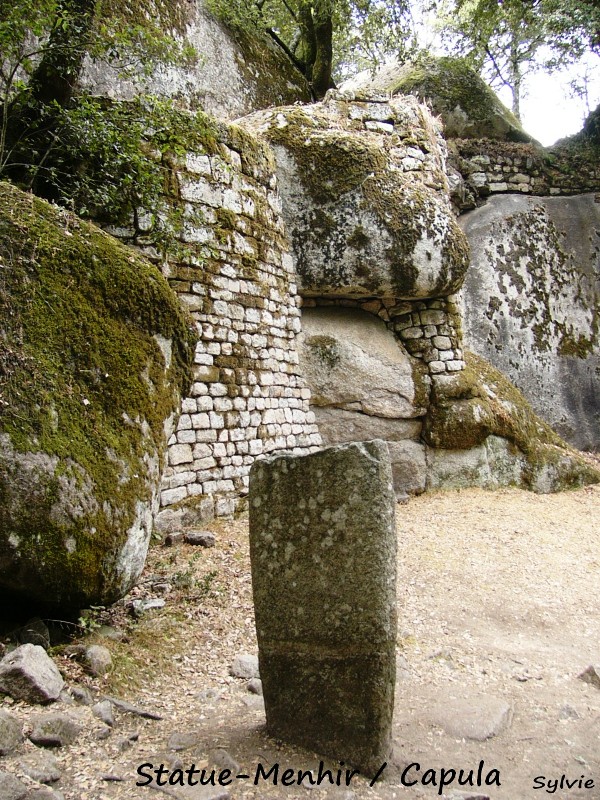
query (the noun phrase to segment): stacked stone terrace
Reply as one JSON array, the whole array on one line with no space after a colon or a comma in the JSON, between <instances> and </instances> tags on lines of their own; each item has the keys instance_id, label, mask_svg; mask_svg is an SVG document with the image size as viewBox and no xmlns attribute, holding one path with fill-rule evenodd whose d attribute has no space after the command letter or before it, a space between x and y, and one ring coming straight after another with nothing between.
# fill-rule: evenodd
<instances>
[{"instance_id":1,"label":"stacked stone terrace","mask_svg":"<svg viewBox=\"0 0 600 800\"><path fill-rule=\"evenodd\" d=\"M230 515L247 491L250 466L257 456L281 450L309 452L322 443L313 413L309 408L310 393L299 373L296 338L300 330L300 301L284 231L270 151L233 127L222 125L216 152L199 150L171 163L171 185L176 187L177 197L175 204L183 216L177 257L169 257L162 270L194 319L198 333L193 382L189 396L183 399L181 415L170 441L160 500L162 508L193 504L201 517ZM120 229L118 234L156 258L151 231Z\"/></svg>"},{"instance_id":2,"label":"stacked stone terrace","mask_svg":"<svg viewBox=\"0 0 600 800\"><path fill-rule=\"evenodd\" d=\"M533 144L524 144L486 140L463 140L453 141L450 161L466 182L474 197L483 199L490 195L512 193L539 196L566 196L595 192L600 181L600 167L595 157L571 145L560 146L547 150Z\"/></svg>"}]
</instances>

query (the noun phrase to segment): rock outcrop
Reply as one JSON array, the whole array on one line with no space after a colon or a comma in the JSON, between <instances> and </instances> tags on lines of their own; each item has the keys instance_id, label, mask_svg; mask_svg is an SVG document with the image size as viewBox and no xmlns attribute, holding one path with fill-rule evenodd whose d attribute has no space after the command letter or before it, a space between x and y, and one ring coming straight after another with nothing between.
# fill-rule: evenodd
<instances>
[{"instance_id":1,"label":"rock outcrop","mask_svg":"<svg viewBox=\"0 0 600 800\"><path fill-rule=\"evenodd\" d=\"M461 285L468 263L466 243L457 226L449 203L445 159L446 150L439 125L423 106L412 98L390 99L374 96L363 101L350 94L330 92L324 102L308 107L291 107L259 112L241 121L245 128L270 142L277 164L277 179L301 293L305 296L386 297L413 299L449 295Z\"/></svg>"},{"instance_id":2,"label":"rock outcrop","mask_svg":"<svg viewBox=\"0 0 600 800\"><path fill-rule=\"evenodd\" d=\"M176 19L165 21L176 41L183 43L196 54L178 63L157 66L148 74L141 69L132 75L130 68L124 71L121 63L108 64L105 60L87 60L82 79L82 87L93 94L118 100L132 100L142 93L176 100L178 106L194 110L202 110L217 118L230 119L275 105L310 101L310 92L306 80L268 36L257 29L251 33L240 26L229 26L216 17L202 0L194 0L194 3L178 3Z\"/></svg>"},{"instance_id":3,"label":"rock outcrop","mask_svg":"<svg viewBox=\"0 0 600 800\"><path fill-rule=\"evenodd\" d=\"M413 95L423 102L429 102L434 113L440 116L443 122L445 136L450 139L488 139L515 142L532 142L532 137L525 132L516 117L506 108L493 91L483 80L463 59L446 56L440 57L426 56L412 63L403 64L395 63L385 65L374 75L366 71L345 83L342 88L357 91L377 92L394 95Z\"/></svg>"},{"instance_id":4,"label":"rock outcrop","mask_svg":"<svg viewBox=\"0 0 600 800\"><path fill-rule=\"evenodd\" d=\"M490 198L486 205L461 217L461 224L471 243L471 266L466 278L462 295L465 339L469 347L489 360L520 388L538 413L558 432L574 445L582 449L600 448L600 346L598 324L600 308L600 208L593 194L566 198L546 198L509 195Z\"/></svg>"},{"instance_id":5,"label":"rock outcrop","mask_svg":"<svg viewBox=\"0 0 600 800\"><path fill-rule=\"evenodd\" d=\"M188 320L163 277L148 261L95 227L5 183L0 187L0 260L2 264L0 364L0 592L35 600L40 605L74 608L112 602L131 587L143 567L157 503L165 446L182 395L189 385L192 338Z\"/></svg>"}]
</instances>

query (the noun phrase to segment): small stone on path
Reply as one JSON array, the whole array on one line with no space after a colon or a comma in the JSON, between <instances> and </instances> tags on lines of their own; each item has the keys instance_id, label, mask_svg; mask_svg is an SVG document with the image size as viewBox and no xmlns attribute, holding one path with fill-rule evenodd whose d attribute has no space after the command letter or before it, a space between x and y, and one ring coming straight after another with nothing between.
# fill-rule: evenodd
<instances>
[{"instance_id":1,"label":"small stone on path","mask_svg":"<svg viewBox=\"0 0 600 800\"><path fill-rule=\"evenodd\" d=\"M9 773L4 772L0 772L0 797L3 800L22 800L28 792L28 787L21 781Z\"/></svg>"},{"instance_id":2,"label":"small stone on path","mask_svg":"<svg viewBox=\"0 0 600 800\"><path fill-rule=\"evenodd\" d=\"M54 662L40 645L25 644L18 647L4 657L0 663L0 690L17 700L23 700L31 704L52 702L58 698L65 684L63 679Z\"/></svg>"},{"instance_id":3,"label":"small stone on path","mask_svg":"<svg viewBox=\"0 0 600 800\"><path fill-rule=\"evenodd\" d=\"M94 701L93 696L89 689L86 687L77 686L73 686L69 691L75 701L80 704L85 705L92 705Z\"/></svg>"},{"instance_id":4,"label":"small stone on path","mask_svg":"<svg viewBox=\"0 0 600 800\"><path fill-rule=\"evenodd\" d=\"M9 713L0 708L0 756L9 754L16 749L23 739L22 723Z\"/></svg>"},{"instance_id":5,"label":"small stone on path","mask_svg":"<svg viewBox=\"0 0 600 800\"><path fill-rule=\"evenodd\" d=\"M106 675L111 670L113 665L111 653L107 648L101 645L90 645L86 649L84 659L85 663L92 675L99 677Z\"/></svg>"},{"instance_id":6,"label":"small stone on path","mask_svg":"<svg viewBox=\"0 0 600 800\"><path fill-rule=\"evenodd\" d=\"M65 800L64 795L60 792L45 786L37 788L31 788L25 796L24 800Z\"/></svg>"},{"instance_id":7,"label":"small stone on path","mask_svg":"<svg viewBox=\"0 0 600 800\"><path fill-rule=\"evenodd\" d=\"M578 676L579 679L591 685L600 690L600 668L591 665Z\"/></svg>"},{"instance_id":8,"label":"small stone on path","mask_svg":"<svg viewBox=\"0 0 600 800\"><path fill-rule=\"evenodd\" d=\"M238 773L240 769L240 766L236 760L225 750L221 748L210 751L210 760L220 769L229 769L234 775Z\"/></svg>"},{"instance_id":9,"label":"small stone on path","mask_svg":"<svg viewBox=\"0 0 600 800\"><path fill-rule=\"evenodd\" d=\"M113 706L109 700L103 700L92 706L92 712L96 718L98 718L108 726L113 727L115 723L113 711Z\"/></svg>"},{"instance_id":10,"label":"small stone on path","mask_svg":"<svg viewBox=\"0 0 600 800\"><path fill-rule=\"evenodd\" d=\"M160 609L166 605L166 601L162 598L148 598L146 599L137 599L133 601L132 606L134 616L139 617L151 610Z\"/></svg>"},{"instance_id":11,"label":"small stone on path","mask_svg":"<svg viewBox=\"0 0 600 800\"><path fill-rule=\"evenodd\" d=\"M112 696L105 696L104 699L109 701L113 705L120 710L144 718L158 721L162 720L162 716L155 712L144 709L129 703L128 702Z\"/></svg>"},{"instance_id":12,"label":"small stone on path","mask_svg":"<svg viewBox=\"0 0 600 800\"><path fill-rule=\"evenodd\" d=\"M38 616L30 620L21 628L17 632L17 638L20 644L26 644L28 643L41 646L46 651L50 645L50 634L47 626Z\"/></svg>"},{"instance_id":13,"label":"small stone on path","mask_svg":"<svg viewBox=\"0 0 600 800\"><path fill-rule=\"evenodd\" d=\"M479 696L465 696L458 699L442 699L431 711L432 721L441 728L449 735L459 739L467 739L477 741L484 741L497 735L511 724L513 712L511 706L503 700L489 695Z\"/></svg>"},{"instance_id":14,"label":"small stone on path","mask_svg":"<svg viewBox=\"0 0 600 800\"><path fill-rule=\"evenodd\" d=\"M210 547L214 547L216 539L215 535L212 531L191 530L185 533L184 539L188 544L210 548Z\"/></svg>"},{"instance_id":15,"label":"small stone on path","mask_svg":"<svg viewBox=\"0 0 600 800\"><path fill-rule=\"evenodd\" d=\"M47 747L59 747L73 743L82 731L81 725L66 715L58 713L38 717L33 720L33 729L29 737L32 742L37 745Z\"/></svg>"},{"instance_id":16,"label":"small stone on path","mask_svg":"<svg viewBox=\"0 0 600 800\"><path fill-rule=\"evenodd\" d=\"M263 695L262 681L258 678L252 678L248 683L246 688L250 693L258 695Z\"/></svg>"},{"instance_id":17,"label":"small stone on path","mask_svg":"<svg viewBox=\"0 0 600 800\"><path fill-rule=\"evenodd\" d=\"M61 776L60 762L51 754L42 750L27 755L19 761L19 769L26 775L39 783L46 784L53 783L59 780Z\"/></svg>"},{"instance_id":18,"label":"small stone on path","mask_svg":"<svg viewBox=\"0 0 600 800\"><path fill-rule=\"evenodd\" d=\"M230 675L234 677L247 679L260 678L258 657L256 655L246 654L239 654L234 660L230 668Z\"/></svg>"},{"instance_id":19,"label":"small stone on path","mask_svg":"<svg viewBox=\"0 0 600 800\"><path fill-rule=\"evenodd\" d=\"M201 732L189 731L187 732L173 732L169 738L167 745L169 749L177 752L180 751L185 750L196 745L201 737Z\"/></svg>"}]
</instances>

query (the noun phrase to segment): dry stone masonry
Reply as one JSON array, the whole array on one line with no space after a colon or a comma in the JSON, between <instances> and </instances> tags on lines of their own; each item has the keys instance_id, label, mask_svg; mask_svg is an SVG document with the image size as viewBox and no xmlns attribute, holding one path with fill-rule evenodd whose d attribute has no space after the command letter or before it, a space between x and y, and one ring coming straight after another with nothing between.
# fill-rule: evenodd
<instances>
[{"instance_id":1,"label":"dry stone masonry","mask_svg":"<svg viewBox=\"0 0 600 800\"><path fill-rule=\"evenodd\" d=\"M365 774L374 774L390 755L395 676L396 606L396 549L395 504L388 450L384 442L374 441L327 448L306 456L279 454L259 461L252 467L250 495L250 540L252 576L261 676L269 734L355 765Z\"/></svg>"},{"instance_id":2,"label":"dry stone masonry","mask_svg":"<svg viewBox=\"0 0 600 800\"><path fill-rule=\"evenodd\" d=\"M466 365L457 295L468 269L468 246L452 205L446 146L440 124L417 99L333 91L318 105L281 107L251 114L236 125L217 123L200 114L188 116L190 129L201 120L206 133L198 138L187 132L185 154L161 153L169 184L167 201L180 223L174 226L176 245L162 262L162 270L195 321L197 333L193 384L169 444L169 462L163 481L158 528L189 527L213 515L229 515L242 505L248 491L249 471L255 459L282 450L305 454L322 444L384 437L391 445L395 488L399 497L448 480L443 464L460 464L465 451L491 434L503 434L499 420L471 420L479 432L458 435L466 421L458 410L476 405L471 396L484 392L473 373L461 380ZM312 326L310 312L329 307L348 311L348 326L364 324L363 314L387 327L391 339L378 335L385 356L366 351L356 336L344 342L337 335L331 347ZM113 231L160 262L156 236L156 218L140 212L135 227ZM484 448L491 484L520 481L524 462L517 453L514 469L505 470L497 448ZM461 482L481 482L470 467L461 470ZM300 360L301 305L308 326ZM382 399L378 407L369 396L376 387ZM328 362L336 348L344 356L334 364ZM361 369L377 379L357 379Z\"/></svg>"},{"instance_id":3,"label":"dry stone masonry","mask_svg":"<svg viewBox=\"0 0 600 800\"><path fill-rule=\"evenodd\" d=\"M268 148L235 127L222 124L215 139L170 161L171 181L176 197L171 201L182 216L176 252L162 266L165 275L194 320L198 336L193 369L194 381L171 439L161 495L161 508L193 506L196 519L232 514L241 498L247 494L250 467L257 456L279 450L307 453L322 442L309 404L310 393L299 373L296 339L300 329L300 305L292 260L288 252L272 157ZM142 217L145 229L112 230L156 259L152 236L152 220Z\"/></svg>"}]
</instances>

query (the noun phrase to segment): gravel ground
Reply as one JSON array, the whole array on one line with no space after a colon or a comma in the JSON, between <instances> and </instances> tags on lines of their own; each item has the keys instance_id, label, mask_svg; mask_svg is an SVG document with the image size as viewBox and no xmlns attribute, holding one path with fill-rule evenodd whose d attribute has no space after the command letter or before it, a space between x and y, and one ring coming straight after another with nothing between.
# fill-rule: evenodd
<instances>
[{"instance_id":1,"label":"gravel ground","mask_svg":"<svg viewBox=\"0 0 600 800\"><path fill-rule=\"evenodd\" d=\"M527 800L542 797L600 799L600 690L576 677L591 664L600 665L600 617L598 610L600 563L600 486L557 495L536 496L520 490L446 492L417 497L398 507L398 675L394 729L394 755L384 772L385 780L372 787L359 775L343 786L323 785L310 789L310 798L380 798L489 797L493 800ZM246 690L247 681L229 676L230 663L240 653L256 653L248 559L247 519L214 524L217 546L208 549L182 545L152 548L142 585L129 597L165 596L166 606L133 624L123 603L105 615L122 634L122 642L94 636L112 649L114 671L103 680L90 678L66 652L56 657L69 682L87 685L95 695L115 694L163 715L160 721L145 720L119 711L108 739L98 739L103 727L84 706L62 709L80 715L86 731L75 744L56 753L64 773L57 787L67 800L142 800L157 796L157 788L134 785L145 780L137 771L144 763L171 770L233 767L250 776L227 787L163 787L159 792L178 799L306 798L306 787L253 783L258 765L305 770L318 768L319 756L269 739L265 732L262 699ZM481 762L482 787L439 786L455 770L478 771ZM20 775L19 758L34 748L29 742L17 756L0 758L0 768ZM11 712L27 721L32 710L16 702ZM325 764L337 771L339 762Z\"/></svg>"}]
</instances>

